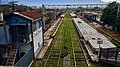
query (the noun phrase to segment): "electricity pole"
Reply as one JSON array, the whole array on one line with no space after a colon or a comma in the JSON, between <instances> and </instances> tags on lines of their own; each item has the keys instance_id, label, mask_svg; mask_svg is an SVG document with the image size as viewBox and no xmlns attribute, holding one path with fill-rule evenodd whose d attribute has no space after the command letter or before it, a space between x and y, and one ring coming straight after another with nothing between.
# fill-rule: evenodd
<instances>
[{"instance_id":1,"label":"electricity pole","mask_svg":"<svg viewBox=\"0 0 120 67\"><path fill-rule=\"evenodd\" d=\"M120 4L118 3L117 15L117 20L119 16ZM115 26L115 31L117 31L117 27L116 28ZM117 22L116 21L116 26L117 26Z\"/></svg>"},{"instance_id":2,"label":"electricity pole","mask_svg":"<svg viewBox=\"0 0 120 67\"><path fill-rule=\"evenodd\" d=\"M12 5L12 11L14 12L15 11L15 7L13 6L17 5L15 4L19 2L17 1L13 1L13 0L10 2L8 3Z\"/></svg>"}]
</instances>

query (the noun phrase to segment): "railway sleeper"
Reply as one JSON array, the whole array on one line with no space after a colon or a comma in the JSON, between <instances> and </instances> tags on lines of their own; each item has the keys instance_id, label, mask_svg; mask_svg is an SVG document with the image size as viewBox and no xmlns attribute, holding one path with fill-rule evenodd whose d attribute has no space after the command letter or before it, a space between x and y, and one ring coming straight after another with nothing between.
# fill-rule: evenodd
<instances>
[{"instance_id":1,"label":"railway sleeper","mask_svg":"<svg viewBox=\"0 0 120 67\"><path fill-rule=\"evenodd\" d=\"M61 38L57 38L56 40L61 41L62 40L63 41L64 40L63 37L59 37Z\"/></svg>"},{"instance_id":2,"label":"railway sleeper","mask_svg":"<svg viewBox=\"0 0 120 67\"><path fill-rule=\"evenodd\" d=\"M80 61L78 62L85 61L86 61L85 58L75 58L77 62Z\"/></svg>"},{"instance_id":3,"label":"railway sleeper","mask_svg":"<svg viewBox=\"0 0 120 67\"><path fill-rule=\"evenodd\" d=\"M52 52L53 53L59 53L60 49L55 49L51 50Z\"/></svg>"},{"instance_id":4,"label":"railway sleeper","mask_svg":"<svg viewBox=\"0 0 120 67\"><path fill-rule=\"evenodd\" d=\"M50 57L59 57L59 55L50 55Z\"/></svg>"},{"instance_id":5,"label":"railway sleeper","mask_svg":"<svg viewBox=\"0 0 120 67\"><path fill-rule=\"evenodd\" d=\"M62 58L68 55L70 53L67 52L65 52L61 54L60 57L61 58Z\"/></svg>"},{"instance_id":6,"label":"railway sleeper","mask_svg":"<svg viewBox=\"0 0 120 67\"><path fill-rule=\"evenodd\" d=\"M59 52L59 49L52 49L54 50L50 50L53 52Z\"/></svg>"},{"instance_id":7,"label":"railway sleeper","mask_svg":"<svg viewBox=\"0 0 120 67\"><path fill-rule=\"evenodd\" d=\"M54 58L50 59L47 61L50 63L57 63L58 61L58 59Z\"/></svg>"},{"instance_id":8,"label":"railway sleeper","mask_svg":"<svg viewBox=\"0 0 120 67\"><path fill-rule=\"evenodd\" d=\"M74 53L84 53L81 51L74 51Z\"/></svg>"},{"instance_id":9,"label":"railway sleeper","mask_svg":"<svg viewBox=\"0 0 120 67\"><path fill-rule=\"evenodd\" d=\"M55 57L51 56L50 59L54 59L57 60L58 58L59 57Z\"/></svg>"},{"instance_id":10,"label":"railway sleeper","mask_svg":"<svg viewBox=\"0 0 120 67\"><path fill-rule=\"evenodd\" d=\"M57 63L58 62L50 61L46 64L49 64L56 65Z\"/></svg>"}]
</instances>

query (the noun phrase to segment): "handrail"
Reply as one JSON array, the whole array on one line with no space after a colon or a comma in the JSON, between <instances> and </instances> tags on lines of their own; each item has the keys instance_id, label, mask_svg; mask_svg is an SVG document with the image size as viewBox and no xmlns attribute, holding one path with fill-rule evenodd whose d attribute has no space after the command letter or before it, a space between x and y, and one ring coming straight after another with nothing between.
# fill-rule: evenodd
<instances>
[{"instance_id":1,"label":"handrail","mask_svg":"<svg viewBox=\"0 0 120 67\"><path fill-rule=\"evenodd\" d=\"M25 55L14 65L17 66L24 58L25 56L26 58L26 54L27 54L32 51L30 50L33 48L29 48ZM30 60L30 62L31 62L31 61ZM23 64L23 66L24 66L24 65Z\"/></svg>"}]
</instances>

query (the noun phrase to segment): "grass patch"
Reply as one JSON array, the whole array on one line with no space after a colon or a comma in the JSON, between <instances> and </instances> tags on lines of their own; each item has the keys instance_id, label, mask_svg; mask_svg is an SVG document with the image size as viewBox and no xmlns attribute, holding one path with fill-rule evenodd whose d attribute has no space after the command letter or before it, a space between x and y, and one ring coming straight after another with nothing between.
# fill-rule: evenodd
<instances>
[{"instance_id":1,"label":"grass patch","mask_svg":"<svg viewBox=\"0 0 120 67\"><path fill-rule=\"evenodd\" d=\"M73 41L73 45L76 52L80 52L79 53L75 53L75 57L78 58L84 58L84 56L81 50L79 39L78 35L73 23L69 13L73 12L71 11L67 11L63 21L60 26L56 34L56 36L55 36L53 41L49 47L43 59L39 62L38 66L40 67L44 67L43 66L46 60L47 59L51 49L53 49L50 56L56 55L60 55L59 54L60 51L59 51L62 47L62 51L61 54L64 53L62 54L66 53L70 54L70 63L71 65L69 66L74 67L74 62L73 57L74 59L73 50L72 43ZM46 67L57 67L57 65L58 59L55 59L51 58L49 59L48 59ZM87 64L85 60L80 62L78 60L77 62L77 67L87 67ZM59 67L62 67L63 65L63 60L64 62L63 58L60 58L60 60ZM36 67L34 66L38 63L33 63L31 67ZM36 62L35 60L34 62Z\"/></svg>"}]
</instances>

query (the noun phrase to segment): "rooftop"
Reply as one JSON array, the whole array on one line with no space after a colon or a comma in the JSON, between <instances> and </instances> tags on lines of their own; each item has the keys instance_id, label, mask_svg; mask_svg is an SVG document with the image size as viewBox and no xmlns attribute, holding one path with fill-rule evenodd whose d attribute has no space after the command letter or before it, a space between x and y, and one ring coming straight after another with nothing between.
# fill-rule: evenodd
<instances>
[{"instance_id":1,"label":"rooftop","mask_svg":"<svg viewBox=\"0 0 120 67\"><path fill-rule=\"evenodd\" d=\"M98 14L94 12L92 12L84 11L85 15L90 16L97 16Z\"/></svg>"},{"instance_id":2,"label":"rooftop","mask_svg":"<svg viewBox=\"0 0 120 67\"><path fill-rule=\"evenodd\" d=\"M43 15L37 12L33 11L30 11L26 12L14 12L14 14L24 17L30 20L33 20L41 18Z\"/></svg>"}]
</instances>

